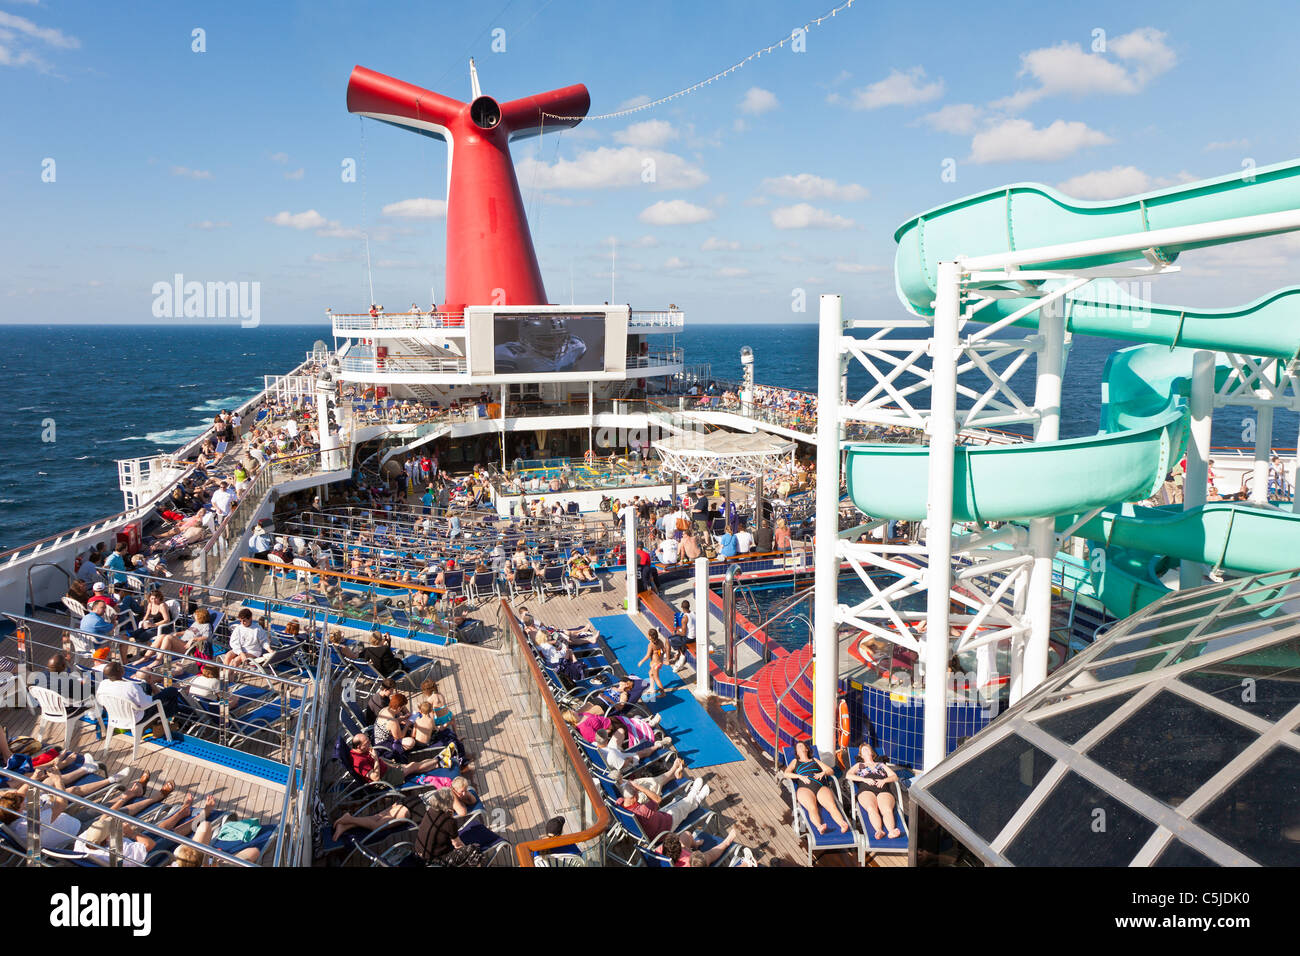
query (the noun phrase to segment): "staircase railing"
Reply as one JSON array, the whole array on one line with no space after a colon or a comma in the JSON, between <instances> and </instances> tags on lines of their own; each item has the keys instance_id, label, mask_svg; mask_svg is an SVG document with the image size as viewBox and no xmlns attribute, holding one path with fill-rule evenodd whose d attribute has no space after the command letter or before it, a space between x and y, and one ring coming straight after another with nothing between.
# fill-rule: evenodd
<instances>
[{"instance_id":1,"label":"staircase railing","mask_svg":"<svg viewBox=\"0 0 1300 956\"><path fill-rule=\"evenodd\" d=\"M774 738L774 773L778 773L780 769L781 743L780 725L781 717L781 706L784 699L788 696L814 663L815 657L811 655L788 686L776 698L775 708L776 712L774 716L776 723Z\"/></svg>"}]
</instances>

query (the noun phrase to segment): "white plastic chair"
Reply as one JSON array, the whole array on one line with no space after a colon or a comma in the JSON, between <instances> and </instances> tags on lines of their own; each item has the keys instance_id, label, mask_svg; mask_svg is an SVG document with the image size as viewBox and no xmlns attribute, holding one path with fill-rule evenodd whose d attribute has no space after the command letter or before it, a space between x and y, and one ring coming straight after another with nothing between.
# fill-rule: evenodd
<instances>
[{"instance_id":1,"label":"white plastic chair","mask_svg":"<svg viewBox=\"0 0 1300 956\"><path fill-rule=\"evenodd\" d=\"M64 751L71 750L74 726L87 711L94 718L97 729L103 731L98 706L93 700L90 705L75 705L56 690L38 685L30 685L27 690L40 706L40 715L36 723L38 737L43 739L40 730L41 724L45 722L64 725Z\"/></svg>"},{"instance_id":2,"label":"white plastic chair","mask_svg":"<svg viewBox=\"0 0 1300 956\"><path fill-rule=\"evenodd\" d=\"M75 627L88 612L87 607L82 603L68 596L64 596L61 600L64 606L69 612L71 624Z\"/></svg>"},{"instance_id":3,"label":"white plastic chair","mask_svg":"<svg viewBox=\"0 0 1300 956\"><path fill-rule=\"evenodd\" d=\"M147 709L143 718L138 723L135 718L136 708L130 701L122 698L107 697L100 702L107 721L104 750L106 754L113 739L115 730L122 729L132 731L132 763L137 757L142 730L155 720L160 722L167 740L172 741L172 736L170 726L160 701L155 701L153 706Z\"/></svg>"}]
</instances>

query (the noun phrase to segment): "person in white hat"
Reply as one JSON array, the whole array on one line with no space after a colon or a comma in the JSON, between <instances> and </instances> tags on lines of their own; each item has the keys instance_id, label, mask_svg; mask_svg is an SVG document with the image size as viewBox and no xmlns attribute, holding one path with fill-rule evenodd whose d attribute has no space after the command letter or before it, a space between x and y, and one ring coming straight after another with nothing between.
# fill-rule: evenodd
<instances>
[{"instance_id":1,"label":"person in white hat","mask_svg":"<svg viewBox=\"0 0 1300 956\"><path fill-rule=\"evenodd\" d=\"M99 599L104 600L111 609L116 610L118 602L115 596L108 592L106 584L102 581L97 581L92 588L92 599Z\"/></svg>"}]
</instances>

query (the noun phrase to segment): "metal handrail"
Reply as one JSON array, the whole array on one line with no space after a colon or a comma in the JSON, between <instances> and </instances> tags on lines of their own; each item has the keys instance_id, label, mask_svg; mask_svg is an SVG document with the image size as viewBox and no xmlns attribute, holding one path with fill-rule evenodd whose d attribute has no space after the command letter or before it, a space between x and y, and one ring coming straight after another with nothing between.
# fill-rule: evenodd
<instances>
[{"instance_id":1,"label":"metal handrail","mask_svg":"<svg viewBox=\"0 0 1300 956\"><path fill-rule=\"evenodd\" d=\"M110 846L104 847L94 844L89 844L108 851L111 859L120 857L121 825L129 824L140 830L197 850L232 865L247 867L255 867L259 865L232 855L209 845L199 843L188 837L94 802L40 781L14 770L5 769L6 776L42 793L113 819L115 825L110 836ZM29 820L27 830L28 846L27 865L32 866L40 865L40 836L41 825L38 817L33 825L29 813L39 805L39 799L28 798L27 805Z\"/></svg>"},{"instance_id":2,"label":"metal handrail","mask_svg":"<svg viewBox=\"0 0 1300 956\"><path fill-rule=\"evenodd\" d=\"M763 631L770 624L798 606L806 600L810 600L813 596L813 585L809 586L797 592L775 612L760 624L754 627L752 631ZM769 639L764 644L764 663L770 662L771 646L773 642Z\"/></svg>"},{"instance_id":3,"label":"metal handrail","mask_svg":"<svg viewBox=\"0 0 1300 956\"><path fill-rule=\"evenodd\" d=\"M32 584L32 572L35 568L44 567L48 567L55 568L67 578L70 588L72 580L72 574L60 565L53 562L37 562L29 565L26 572L27 586L27 596L26 607L34 610L36 606L35 601L34 590Z\"/></svg>"},{"instance_id":4,"label":"metal handrail","mask_svg":"<svg viewBox=\"0 0 1300 956\"><path fill-rule=\"evenodd\" d=\"M610 828L613 819L600 791L576 746L532 651L507 599L502 598L500 606L501 617L506 619L507 628L515 639L517 649L526 664L530 676L537 688L555 732L560 736L565 754L595 813L595 819L592 824L576 832L545 837L519 843L515 847L518 864L522 867L532 867L534 853L598 838Z\"/></svg>"},{"instance_id":5,"label":"metal handrail","mask_svg":"<svg viewBox=\"0 0 1300 956\"><path fill-rule=\"evenodd\" d=\"M774 739L774 773L779 773L781 748L780 739L780 724L781 704L815 661L815 655L810 655L808 659L785 690L777 696L775 706L776 712L774 716L776 723Z\"/></svg>"}]
</instances>

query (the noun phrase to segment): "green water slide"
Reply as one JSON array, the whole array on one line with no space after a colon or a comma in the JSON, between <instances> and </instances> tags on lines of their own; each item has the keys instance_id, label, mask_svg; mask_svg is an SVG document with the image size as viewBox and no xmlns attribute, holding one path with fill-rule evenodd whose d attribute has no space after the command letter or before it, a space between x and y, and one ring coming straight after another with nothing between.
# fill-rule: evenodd
<instances>
[{"instance_id":1,"label":"green water slide","mask_svg":"<svg viewBox=\"0 0 1300 956\"><path fill-rule=\"evenodd\" d=\"M1131 504L1107 509L1083 524L1074 534L1099 542L1110 549L1115 547L1201 563L1208 566L1251 574L1283 570L1300 565L1300 515L1265 506L1253 506L1240 502L1212 502L1187 511L1178 506L1151 508ZM1058 530L1065 530L1076 518L1068 516L1057 517Z\"/></svg>"},{"instance_id":2,"label":"green water slide","mask_svg":"<svg viewBox=\"0 0 1300 956\"><path fill-rule=\"evenodd\" d=\"M1153 304L1134 297L1109 280L1097 280L1064 298L1068 330L1155 344L1114 352L1104 372L1101 431L1093 437L1018 446L958 447L955 457L953 516L955 521L998 521L1057 516L1061 531L1089 510L1105 509L1076 532L1107 545L1106 572L1092 583L1111 612L1128 614L1166 592L1159 578L1174 558L1242 572L1277 570L1300 564L1300 517L1275 510L1220 503L1189 511L1134 507L1131 503L1150 498L1181 454L1193 353L1199 348L1290 360L1300 349L1300 287L1284 289L1237 309L1203 310ZM1039 185L1016 185L962 199L909 220L897 232L896 284L903 303L916 314L931 316L939 261L1300 209L1300 161L1255 170L1250 180L1239 173L1113 202L1077 202ZM870 516L917 520L926 517L928 450L923 446L854 444L847 446L846 474L850 498ZM1141 257L1138 252L1044 263L1041 268L1088 268ZM978 315L979 321L997 321L1024 306L1025 298L996 299ZM1206 240L1159 248L1158 255L1168 262L1184 251L1226 241ZM1038 312L1032 312L1017 324L1035 327ZM1230 369L1221 362L1216 377L1220 385Z\"/></svg>"},{"instance_id":3,"label":"green water slide","mask_svg":"<svg viewBox=\"0 0 1300 956\"><path fill-rule=\"evenodd\" d=\"M905 222L894 232L898 247L895 272L896 286L905 305L916 314L932 315L939 262L963 256L973 257L1186 226L1300 208L1300 160L1160 190L1116 201L1087 202L1075 200L1041 184L1016 184L970 196L926 212ZM1140 251L1062 259L1038 264L1034 268L1086 268L1142 259ZM1183 251L1219 244L1226 240L1200 240L1157 249L1165 261L1171 261Z\"/></svg>"}]
</instances>

